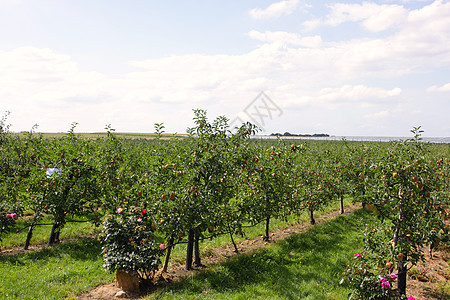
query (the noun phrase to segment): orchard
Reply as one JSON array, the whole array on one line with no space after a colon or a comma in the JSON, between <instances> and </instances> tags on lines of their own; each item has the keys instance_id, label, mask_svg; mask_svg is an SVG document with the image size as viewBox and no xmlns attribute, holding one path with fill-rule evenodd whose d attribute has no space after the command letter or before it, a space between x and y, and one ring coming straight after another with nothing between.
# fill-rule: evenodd
<instances>
[{"instance_id":1,"label":"orchard","mask_svg":"<svg viewBox=\"0 0 450 300\"><path fill-rule=\"evenodd\" d=\"M210 121L204 110L194 110L194 125L187 130L188 136L169 136L164 133L164 124L155 124L155 137L149 140L129 140L120 138L110 126L105 127L107 136L93 140L75 134L75 123L64 137L47 139L33 131L22 136L9 132L5 116L2 120L0 135L0 237L14 232L16 220L27 218L28 235L24 243L25 250L30 245L35 227L42 225L43 218L53 220L47 245L59 244L61 234L66 224L80 218L99 227L105 270L133 274L143 281L153 278L157 271L167 272L172 250L182 243L186 243L185 270L202 265L199 243L223 235L229 235L236 251L235 235L243 235L248 227L264 222L263 241L270 241L270 220L295 218L307 212L311 225L315 223L314 213L345 197L351 197L378 217L363 229L364 247L344 272L343 282L353 288L353 295L365 299L369 294L378 300L404 296L407 290L406 275L409 269L422 259L424 250L435 247L448 236L449 198L449 153L441 153L422 141L420 128L413 128L413 139L388 143L300 143L279 139L273 142L259 141L252 138L258 129L248 122L237 128L229 128L228 119L222 116Z\"/></svg>"}]
</instances>

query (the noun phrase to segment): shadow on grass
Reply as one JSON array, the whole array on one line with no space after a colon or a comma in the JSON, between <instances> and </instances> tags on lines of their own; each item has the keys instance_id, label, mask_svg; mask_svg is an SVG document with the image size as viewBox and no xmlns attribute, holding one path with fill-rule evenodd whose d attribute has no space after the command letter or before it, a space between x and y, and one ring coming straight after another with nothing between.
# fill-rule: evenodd
<instances>
[{"instance_id":1,"label":"shadow on grass","mask_svg":"<svg viewBox=\"0 0 450 300\"><path fill-rule=\"evenodd\" d=\"M292 298L305 297L319 289L318 293L329 291L340 288L339 283L341 275L348 261L353 255L355 250L361 246L360 225L364 223L364 219L369 217L365 211L361 210L346 216L340 216L324 224L318 225L304 233L294 235L269 247L264 248L248 253L236 256L210 269L202 271L169 287L164 291L174 294L200 294L206 290L215 293L236 293L256 285L259 286L253 292L258 294L257 290L269 290L278 297L287 299Z\"/></svg>"},{"instance_id":2,"label":"shadow on grass","mask_svg":"<svg viewBox=\"0 0 450 300\"><path fill-rule=\"evenodd\" d=\"M101 252L101 246L98 240L91 238L83 238L78 240L66 242L51 247L47 247L37 251L33 251L11 255L0 256L0 263L7 263L17 265L24 265L29 263L29 261L35 262L47 260L51 258L56 258L64 256L68 256L77 260L92 261L97 260ZM27 263L23 261L27 259Z\"/></svg>"}]
</instances>

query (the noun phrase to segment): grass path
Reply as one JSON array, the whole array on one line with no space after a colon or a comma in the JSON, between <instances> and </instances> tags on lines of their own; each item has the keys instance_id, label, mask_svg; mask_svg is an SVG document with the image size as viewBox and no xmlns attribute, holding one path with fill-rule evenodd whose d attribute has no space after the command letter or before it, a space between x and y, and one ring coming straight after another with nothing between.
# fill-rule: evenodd
<instances>
[{"instance_id":1,"label":"grass path","mask_svg":"<svg viewBox=\"0 0 450 300\"><path fill-rule=\"evenodd\" d=\"M199 275L200 281L204 281L203 275L207 278L218 278L218 283L230 281L220 275L223 264L227 264L236 260L242 259L247 262L251 274L255 273L253 268L260 270L264 269L253 261L265 261L266 257L259 258L255 257L248 260L249 253L261 251L265 251L282 243L299 234L303 234L309 230L316 230L315 228L321 228L321 224L328 223L330 220L339 216L339 212L334 209L327 212L315 218L317 222L313 229L306 217L299 223L289 225L278 224L278 229L273 232L270 243L263 242L260 235L254 234L252 239L241 239L238 244L240 255L235 255L233 246L228 243L219 246L215 245L214 247L207 243L203 244L201 250L203 257L202 262L205 266L189 272L184 270L183 257L175 257L169 267L169 272L164 274L164 281L157 282L157 286L152 288L152 291L145 291L139 295L128 295L133 298L147 297L151 299L155 297L159 298L170 299L178 296L170 289L175 288L187 280L195 280ZM108 283L110 284L102 285L93 290L78 296L81 299L114 299L114 295L121 290L116 287L114 283ZM205 290L199 290L195 288L191 291L193 295L188 295L183 292L181 298L192 297L196 298L204 295L207 300L212 294L207 292L211 288L206 286ZM361 237L357 236L352 243L352 250L349 254L345 249L342 251L345 255L345 261L353 255L353 249L359 247ZM338 218L349 218L353 212L360 208L360 205L348 205L346 209L345 217ZM293 251L289 251L288 258L292 265L295 265L295 261L300 257ZM278 264L277 260L270 258L267 261ZM178 253L184 254L184 249L178 249ZM335 243L324 239L323 243ZM211 275L218 269L219 274ZM333 249L325 247L333 253ZM338 272L342 272L343 268L339 268ZM348 225L355 228L356 224ZM317 289L316 285L312 285L312 288ZM242 269L238 265L235 269ZM284 275L278 274L277 276L285 277ZM347 293L346 289L341 287L345 291L342 293ZM339 237L334 237L338 240L342 239ZM316 247L314 241L312 248ZM322 238L317 236L318 241ZM335 232L331 232L332 237ZM257 297L252 294L252 298ZM258 277L254 280L259 281ZM359 224L361 220L356 223Z\"/></svg>"},{"instance_id":2,"label":"grass path","mask_svg":"<svg viewBox=\"0 0 450 300\"><path fill-rule=\"evenodd\" d=\"M102 269L102 260L100 255L101 251L99 243L94 239L81 239L74 241L66 242L55 247L48 248L44 248L38 251L33 251L11 255L0 255L0 299L63 299L71 295L75 295L96 285L109 282L113 279L113 276Z\"/></svg>"},{"instance_id":3,"label":"grass path","mask_svg":"<svg viewBox=\"0 0 450 300\"><path fill-rule=\"evenodd\" d=\"M232 246L227 245L226 236L202 243L203 263L207 265L205 269L183 274L180 264L184 255L183 245L179 245L169 268L170 273L165 278L175 281L184 276L191 279L197 276L209 276L210 285L204 286L195 284L190 288L181 284L189 279L181 280L177 283L169 285L164 292L160 290L148 297L160 297L168 299L186 294L195 297L198 291L200 295L211 290L220 298L226 295L228 290L247 290L257 282L271 290L284 289L285 284L279 281L274 286L271 282L276 282L276 278L291 278L292 282L296 282L295 278L306 278L313 275L302 275L294 266L299 264L304 266L318 264L319 269L325 269L321 266L330 262L316 261L306 253L300 252L300 244L293 248L288 244L279 249L279 247L291 239L289 236L310 227L304 218L299 225L291 226L278 220L273 222L274 235L272 237L273 242L265 245L260 238L261 228L256 228L247 235L252 239L241 238L238 243L242 256L232 252ZM114 276L102 268L101 248L97 239L87 238L75 239L50 248L46 247L39 250L0 256L0 299L53 299L78 298L91 299L96 286L111 286ZM324 233L315 233L317 240L309 240L309 251L321 253L326 256L335 252L332 245L344 239L340 237L334 237L330 240ZM322 229L321 223L339 214L334 207L317 218L317 224L313 230ZM346 254L352 256L353 250L343 249L338 261L343 262ZM320 280L309 284L309 289L317 290ZM256 298L261 286L248 293ZM329 270L334 275L341 268L335 267ZM101 293L102 298L109 298L108 293ZM352 246L358 246L356 238ZM274 254L269 249L278 249ZM242 283L237 284L233 277ZM335 236L333 231L328 237ZM347 215L344 219L349 218L353 215ZM327 248L329 252L323 253Z\"/></svg>"},{"instance_id":4,"label":"grass path","mask_svg":"<svg viewBox=\"0 0 450 300\"><path fill-rule=\"evenodd\" d=\"M284 239L261 248L253 249L247 253L231 257L225 261L193 274L148 296L146 299L292 299L347 299L348 289L339 285L341 274L347 263L361 246L361 240L359 234L359 225L366 218L370 217L365 211L359 210L351 214L341 216L310 228L301 233L295 233Z\"/></svg>"}]
</instances>

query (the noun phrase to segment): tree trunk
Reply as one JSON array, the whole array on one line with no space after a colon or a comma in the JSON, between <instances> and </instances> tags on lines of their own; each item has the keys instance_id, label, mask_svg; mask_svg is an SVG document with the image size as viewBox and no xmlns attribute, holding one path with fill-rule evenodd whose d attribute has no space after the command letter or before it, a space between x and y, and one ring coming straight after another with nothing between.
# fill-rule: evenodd
<instances>
[{"instance_id":1,"label":"tree trunk","mask_svg":"<svg viewBox=\"0 0 450 300\"><path fill-rule=\"evenodd\" d=\"M342 192L340 195L340 214L344 214L344 195Z\"/></svg>"},{"instance_id":2,"label":"tree trunk","mask_svg":"<svg viewBox=\"0 0 450 300\"><path fill-rule=\"evenodd\" d=\"M238 255L239 251L233 237L233 233L232 233L230 225L228 223L228 226L230 237L234 247L235 251L235 253L237 253Z\"/></svg>"},{"instance_id":3,"label":"tree trunk","mask_svg":"<svg viewBox=\"0 0 450 300\"><path fill-rule=\"evenodd\" d=\"M266 217L265 230L265 234L263 238L263 241L268 241L269 239L269 228L270 220L270 216L268 216Z\"/></svg>"},{"instance_id":4,"label":"tree trunk","mask_svg":"<svg viewBox=\"0 0 450 300\"><path fill-rule=\"evenodd\" d=\"M34 221L30 226L28 232L24 246L24 250L28 250L30 243L33 233L34 225L35 227Z\"/></svg>"},{"instance_id":5,"label":"tree trunk","mask_svg":"<svg viewBox=\"0 0 450 300\"><path fill-rule=\"evenodd\" d=\"M406 291L407 273L407 266L406 261L407 259L406 254L405 256L401 258L398 262L398 280L397 285L399 294L402 295L406 295Z\"/></svg>"},{"instance_id":6,"label":"tree trunk","mask_svg":"<svg viewBox=\"0 0 450 300\"><path fill-rule=\"evenodd\" d=\"M314 210L310 209L310 224L313 225L316 223L316 222L313 215L313 211Z\"/></svg>"},{"instance_id":7,"label":"tree trunk","mask_svg":"<svg viewBox=\"0 0 450 300\"><path fill-rule=\"evenodd\" d=\"M60 241L60 233L62 229L61 225L60 227L59 225L58 229L55 234L55 238L54 243L59 243Z\"/></svg>"},{"instance_id":8,"label":"tree trunk","mask_svg":"<svg viewBox=\"0 0 450 300\"><path fill-rule=\"evenodd\" d=\"M47 245L50 246L56 243L56 236L57 232L56 232L59 227L59 225L57 221L55 220L52 227L49 239Z\"/></svg>"},{"instance_id":9,"label":"tree trunk","mask_svg":"<svg viewBox=\"0 0 450 300\"><path fill-rule=\"evenodd\" d=\"M192 229L189 230L187 245L186 256L185 269L187 270L191 270L192 268L193 253L194 241L194 230Z\"/></svg>"},{"instance_id":10,"label":"tree trunk","mask_svg":"<svg viewBox=\"0 0 450 300\"><path fill-rule=\"evenodd\" d=\"M406 295L407 268L406 262L407 258L407 253L402 253L403 256L398 260L398 280L397 284L399 295ZM400 230L400 226L403 221L404 217L404 199L401 194L401 189L398 193L399 201L399 208L398 223L395 230L393 239L394 249L396 248L399 242L404 238Z\"/></svg>"},{"instance_id":11,"label":"tree trunk","mask_svg":"<svg viewBox=\"0 0 450 300\"><path fill-rule=\"evenodd\" d=\"M194 264L197 266L202 266L201 262L199 246L199 235L200 233L198 228L195 228L194 233Z\"/></svg>"},{"instance_id":12,"label":"tree trunk","mask_svg":"<svg viewBox=\"0 0 450 300\"><path fill-rule=\"evenodd\" d=\"M361 204L362 202L362 206L364 209L366 205L365 196L365 187L362 192L362 200Z\"/></svg>"},{"instance_id":13,"label":"tree trunk","mask_svg":"<svg viewBox=\"0 0 450 300\"><path fill-rule=\"evenodd\" d=\"M174 240L173 238L170 238L168 242L168 246L164 263L162 270L163 273L167 272L168 264L169 262L172 249Z\"/></svg>"}]
</instances>

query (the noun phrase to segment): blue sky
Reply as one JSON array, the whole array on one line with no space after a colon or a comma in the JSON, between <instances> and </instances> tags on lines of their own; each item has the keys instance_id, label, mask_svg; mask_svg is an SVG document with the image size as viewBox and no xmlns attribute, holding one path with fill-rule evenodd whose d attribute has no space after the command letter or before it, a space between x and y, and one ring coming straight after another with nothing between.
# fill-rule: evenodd
<instances>
[{"instance_id":1,"label":"blue sky","mask_svg":"<svg viewBox=\"0 0 450 300\"><path fill-rule=\"evenodd\" d=\"M76 122L78 132L103 131L107 123L120 132L152 132L154 123L164 122L167 132L183 132L192 124L193 108L206 109L211 120L219 115L226 115L230 120L254 121L263 127L263 132L322 133L337 135L408 136L413 126L422 126L426 136L450 136L450 1L348 1L294 0L272 1L265 0L221 1L138 1L0 0L0 113L10 111L9 121L13 131L30 130L35 123L42 132L65 132ZM263 91L273 109L258 96Z\"/></svg>"}]
</instances>

